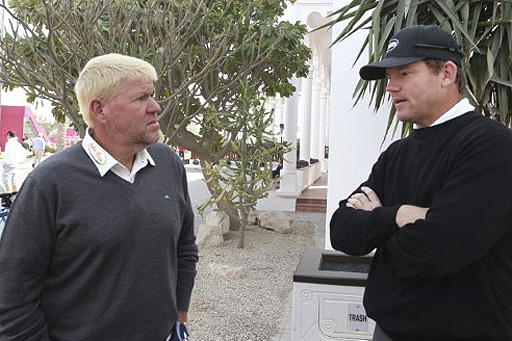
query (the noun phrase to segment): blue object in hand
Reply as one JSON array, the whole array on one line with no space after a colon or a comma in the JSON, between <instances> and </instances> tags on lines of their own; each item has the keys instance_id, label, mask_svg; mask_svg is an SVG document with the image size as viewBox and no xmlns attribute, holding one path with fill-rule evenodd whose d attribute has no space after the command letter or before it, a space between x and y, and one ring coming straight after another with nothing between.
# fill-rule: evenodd
<instances>
[{"instance_id":1,"label":"blue object in hand","mask_svg":"<svg viewBox=\"0 0 512 341\"><path fill-rule=\"evenodd\" d=\"M189 331L186 325L184 324L180 321L176 321L176 323L174 327L172 332L166 341L188 341Z\"/></svg>"}]
</instances>

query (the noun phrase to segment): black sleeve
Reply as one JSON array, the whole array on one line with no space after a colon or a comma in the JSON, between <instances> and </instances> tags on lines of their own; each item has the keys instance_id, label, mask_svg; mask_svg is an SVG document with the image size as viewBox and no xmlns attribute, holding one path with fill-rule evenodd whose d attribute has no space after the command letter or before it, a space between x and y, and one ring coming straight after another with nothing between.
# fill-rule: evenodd
<instances>
[{"instance_id":1,"label":"black sleeve","mask_svg":"<svg viewBox=\"0 0 512 341\"><path fill-rule=\"evenodd\" d=\"M395 221L396 212L399 206L383 207L377 208L372 211L367 211L346 207L348 198L339 202L339 207L334 213L330 222L330 234L331 244L334 249L344 252L350 255L364 255L369 253L373 250L380 244L389 238L398 228ZM387 153L383 152L374 166L368 180L363 183L354 193L361 192L361 187L366 186L374 190L384 206L385 199L383 196L384 191L383 176L385 170L386 158Z\"/></svg>"},{"instance_id":2,"label":"black sleeve","mask_svg":"<svg viewBox=\"0 0 512 341\"><path fill-rule=\"evenodd\" d=\"M488 134L485 139L478 139L460 148L457 161L440 191L436 193L425 220L419 220L412 224L405 225L384 244L384 252L400 277L421 279L426 278L442 278L458 272L465 267L482 259L512 227L512 139L508 131L507 134Z\"/></svg>"}]
</instances>

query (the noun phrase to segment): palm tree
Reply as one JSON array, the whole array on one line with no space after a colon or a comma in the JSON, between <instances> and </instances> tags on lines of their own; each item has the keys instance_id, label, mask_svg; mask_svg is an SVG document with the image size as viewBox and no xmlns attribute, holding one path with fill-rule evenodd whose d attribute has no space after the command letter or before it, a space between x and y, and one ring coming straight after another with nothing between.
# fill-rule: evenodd
<instances>
[{"instance_id":1,"label":"palm tree","mask_svg":"<svg viewBox=\"0 0 512 341\"><path fill-rule=\"evenodd\" d=\"M512 104L512 0L498 1L452 0L354 0L333 13L333 20L330 25L341 23L346 25L333 44L349 36L356 31L362 29L368 30L368 34L359 52L357 60L367 49L370 63L379 60L385 53L388 40L399 30L412 25L435 24L452 33L465 52L464 65L467 81L466 94L478 112L490 117L512 128L511 112ZM387 98L385 90L386 79L371 83L361 80L354 91L354 97L356 102L366 93L371 93L371 102L376 111ZM395 112L392 108L389 117L387 131L391 128ZM402 125L402 136L409 131L408 125Z\"/></svg>"}]
</instances>

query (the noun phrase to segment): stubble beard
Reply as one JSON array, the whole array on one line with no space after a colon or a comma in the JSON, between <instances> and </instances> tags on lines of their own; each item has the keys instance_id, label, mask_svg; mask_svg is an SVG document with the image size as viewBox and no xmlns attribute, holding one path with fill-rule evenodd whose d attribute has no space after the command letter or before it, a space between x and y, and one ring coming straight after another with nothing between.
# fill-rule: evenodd
<instances>
[{"instance_id":1,"label":"stubble beard","mask_svg":"<svg viewBox=\"0 0 512 341\"><path fill-rule=\"evenodd\" d=\"M135 137L133 141L134 143L143 147L142 149L146 148L155 143L159 141L159 134L157 130L156 132L152 133L144 133L139 135Z\"/></svg>"}]
</instances>

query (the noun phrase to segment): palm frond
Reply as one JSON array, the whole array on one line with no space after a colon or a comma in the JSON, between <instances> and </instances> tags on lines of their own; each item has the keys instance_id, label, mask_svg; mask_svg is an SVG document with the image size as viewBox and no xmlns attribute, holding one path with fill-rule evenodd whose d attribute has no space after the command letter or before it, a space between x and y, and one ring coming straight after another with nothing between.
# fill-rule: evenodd
<instances>
[{"instance_id":1,"label":"palm frond","mask_svg":"<svg viewBox=\"0 0 512 341\"><path fill-rule=\"evenodd\" d=\"M368 33L362 44L354 64L359 60L363 53L367 50L369 62L377 61L384 56L388 41L399 29L418 24L435 24L452 33L465 52L466 57L464 63L467 79L467 96L481 113L511 127L512 91L512 0L498 1L456 0L354 0L332 13L333 21L325 25L344 25L342 31L334 40L333 44L341 41L362 28L367 29ZM379 81L368 87L368 82L361 80L357 85L352 96L356 104L366 94L370 94L370 104L377 110L386 102L385 81ZM394 107L389 113L386 135L391 132L395 133L398 128L397 124L392 130L395 114ZM407 134L410 129L409 125L402 125L401 134Z\"/></svg>"}]
</instances>

